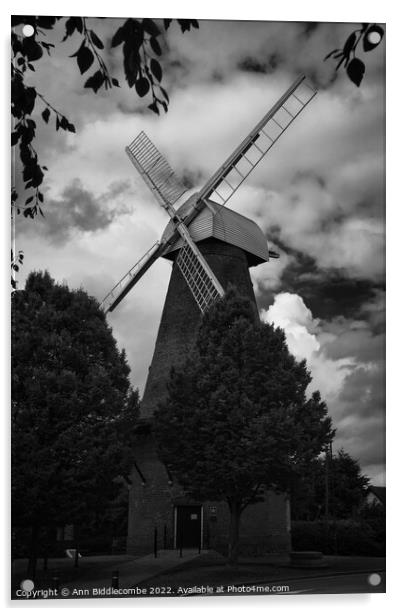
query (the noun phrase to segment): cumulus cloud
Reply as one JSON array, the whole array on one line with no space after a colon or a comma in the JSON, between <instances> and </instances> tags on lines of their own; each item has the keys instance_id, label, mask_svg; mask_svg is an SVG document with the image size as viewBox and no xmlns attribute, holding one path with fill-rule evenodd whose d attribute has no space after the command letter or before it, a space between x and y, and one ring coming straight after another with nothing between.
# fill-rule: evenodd
<instances>
[{"instance_id":1,"label":"cumulus cloud","mask_svg":"<svg viewBox=\"0 0 402 616\"><path fill-rule=\"evenodd\" d=\"M287 343L290 351L298 360L305 359L312 376L312 382L309 386L309 392L319 389L323 396L330 403L338 395L346 376L350 373L352 357L344 357L335 360L328 357L319 339L320 323L318 319L314 319L312 313L306 306L302 298L295 294L283 292L276 295L274 303L266 310L261 310L261 317L263 321L271 323L285 331Z\"/></svg>"},{"instance_id":2,"label":"cumulus cloud","mask_svg":"<svg viewBox=\"0 0 402 616\"><path fill-rule=\"evenodd\" d=\"M251 278L255 294L259 296L265 291L277 289L281 284L282 275L285 269L293 262L294 258L281 250L280 259L270 259L270 261L253 268L250 271ZM278 253L278 248L274 243L270 242L269 245L269 249Z\"/></svg>"},{"instance_id":3,"label":"cumulus cloud","mask_svg":"<svg viewBox=\"0 0 402 616\"><path fill-rule=\"evenodd\" d=\"M342 447L359 460L366 472L373 474L378 479L382 476L384 460L384 423L385 401L384 366L384 335L373 335L369 322L364 320L356 321L340 318L328 322L314 318L301 297L290 293L279 293L268 310L261 310L261 319L284 329L289 350L298 359L306 359L312 378L308 391L318 389L326 401L337 432L334 445L338 449Z\"/></svg>"},{"instance_id":4,"label":"cumulus cloud","mask_svg":"<svg viewBox=\"0 0 402 616\"><path fill-rule=\"evenodd\" d=\"M359 215L345 211L345 204L339 203L329 189L324 179L312 173L299 173L281 191L265 190L261 187L245 187L241 196L243 200L242 209L246 209L249 216L255 218L268 236L281 241L288 247L306 254L315 260L319 268L334 268L342 270L343 274L351 278L356 277L371 279L377 281L383 279L385 268L385 226L381 208L375 217L366 217L360 208ZM235 201L236 210L242 199L238 197Z\"/></svg>"}]
</instances>

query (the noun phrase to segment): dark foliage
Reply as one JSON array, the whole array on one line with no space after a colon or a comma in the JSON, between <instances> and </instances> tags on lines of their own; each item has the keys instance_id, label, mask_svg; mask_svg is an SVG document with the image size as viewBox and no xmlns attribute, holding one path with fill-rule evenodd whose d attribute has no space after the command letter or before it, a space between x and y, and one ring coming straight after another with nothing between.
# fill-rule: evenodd
<instances>
[{"instance_id":1,"label":"dark foliage","mask_svg":"<svg viewBox=\"0 0 402 616\"><path fill-rule=\"evenodd\" d=\"M128 377L129 371L124 352L119 352L110 329L96 301L80 290L71 292L65 285L55 284L48 273L30 273L24 290L13 293L12 301L12 527L33 527L38 534L40 528L50 529L67 524L88 524L97 516L98 521L102 520L119 492L120 486L114 479L130 470L133 452L132 430L138 414L138 393L131 389Z\"/></svg>"},{"instance_id":2,"label":"dark foliage","mask_svg":"<svg viewBox=\"0 0 402 616\"><path fill-rule=\"evenodd\" d=\"M365 64L361 59L356 57L356 51L360 42L362 46L363 52L368 52L376 48L382 40L384 35L384 29L380 26L376 24L363 23L361 28L352 32L347 39L342 49L336 49L327 54L325 60L331 58L338 61L336 71L343 65L349 78L355 85L359 87L363 79L365 72Z\"/></svg>"},{"instance_id":3,"label":"dark foliage","mask_svg":"<svg viewBox=\"0 0 402 616\"><path fill-rule=\"evenodd\" d=\"M40 190L47 168L40 165L34 143L36 132L36 123L32 117L42 105L41 117L47 125L54 115L56 130L75 132L75 127L64 114L55 109L35 87L26 85L26 75L35 71L35 63L41 60L46 54L50 55L55 50L55 44L48 41L48 37L55 26L60 20L65 20L65 34L61 43L72 37L79 40L77 51L70 57L75 58L79 70L82 75L95 68L94 72L84 81L84 88L92 89L95 94L103 87L106 91L120 85L117 79L112 77L101 53L105 48L105 44L93 28L89 26L89 19L84 17L68 17L13 16L12 21L13 30L11 35L12 47L11 79L12 89L11 93L12 113L15 120L11 140L12 146L19 146L19 153L23 171L24 186L30 193L26 199L24 206L17 206L17 213L23 212L24 216L34 218L38 213L42 213L43 194ZM147 106L158 115L161 107L166 113L168 109L169 99L167 92L160 84L163 74L161 65L157 57L162 55L163 30L169 27L171 20L164 20L164 27L159 26L153 19L135 19L129 18L119 27L111 38L110 47L122 46L123 62L126 80L129 87L134 87L139 96L143 97L150 93L153 101ZM25 37L18 34L17 27L29 23L35 31L32 37ZM177 20L183 32L199 26L197 20Z\"/></svg>"},{"instance_id":4,"label":"dark foliage","mask_svg":"<svg viewBox=\"0 0 402 616\"><path fill-rule=\"evenodd\" d=\"M316 458L333 435L325 404L316 391L309 400L304 393L311 379L304 361L298 363L287 349L284 332L257 320L250 301L240 297L234 289L229 289L224 298L213 305L203 318L194 350L180 369L172 372L167 402L160 407L155 417L157 437L161 456L171 473L190 495L198 499L225 500L231 512L232 527L231 531L230 560L236 560L238 541L238 524L242 511L251 503L258 502L264 490L287 491L295 468Z\"/></svg>"},{"instance_id":5,"label":"dark foliage","mask_svg":"<svg viewBox=\"0 0 402 616\"><path fill-rule=\"evenodd\" d=\"M292 549L298 551L310 550L320 551L326 554L358 556L385 556L385 519L380 523L374 523L369 520L349 520L332 521L327 525L322 521L292 521Z\"/></svg>"},{"instance_id":6,"label":"dark foliage","mask_svg":"<svg viewBox=\"0 0 402 616\"><path fill-rule=\"evenodd\" d=\"M322 519L325 515L326 489L326 481L328 481L328 514L335 519L345 519L357 515L364 501L369 481L368 477L362 474L358 462L341 449L336 455L331 457L328 455L323 458L314 460L303 468L300 475L296 476L292 487L291 502L291 512L293 520L313 520Z\"/></svg>"}]
</instances>

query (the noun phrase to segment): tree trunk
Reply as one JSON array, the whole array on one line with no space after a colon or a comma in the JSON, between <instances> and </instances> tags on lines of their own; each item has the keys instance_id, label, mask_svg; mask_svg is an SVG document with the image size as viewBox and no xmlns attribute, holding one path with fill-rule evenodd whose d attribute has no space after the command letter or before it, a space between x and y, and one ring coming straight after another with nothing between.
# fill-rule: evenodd
<instances>
[{"instance_id":1,"label":"tree trunk","mask_svg":"<svg viewBox=\"0 0 402 616\"><path fill-rule=\"evenodd\" d=\"M36 573L37 558L38 544L39 528L35 523L31 529L31 536L30 551L27 569L27 574L28 578L34 580Z\"/></svg>"},{"instance_id":2,"label":"tree trunk","mask_svg":"<svg viewBox=\"0 0 402 616\"><path fill-rule=\"evenodd\" d=\"M239 526L240 522L241 510L240 503L236 502L229 502L230 518L229 542L228 559L228 564L233 565L237 564L239 548Z\"/></svg>"}]
</instances>

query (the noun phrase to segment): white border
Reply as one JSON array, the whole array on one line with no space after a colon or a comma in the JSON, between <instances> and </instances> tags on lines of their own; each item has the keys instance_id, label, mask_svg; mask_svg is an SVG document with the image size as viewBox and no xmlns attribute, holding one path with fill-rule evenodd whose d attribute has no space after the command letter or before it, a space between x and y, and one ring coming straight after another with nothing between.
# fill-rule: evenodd
<instances>
[{"instance_id":1,"label":"white border","mask_svg":"<svg viewBox=\"0 0 402 616\"><path fill-rule=\"evenodd\" d=\"M28 609L67 609L85 613L101 609L134 609L138 612L163 609L168 614L190 609L195 612L228 609L235 613L243 613L248 607L265 614L269 610L282 613L321 614L325 611L325 615L338 614L340 610L349 609L356 613L376 615L384 603L396 603L398 599L400 562L396 554L401 534L400 524L397 518L401 508L395 497L400 494L400 458L397 454L401 431L401 413L400 390L396 385L400 379L400 266L399 236L402 230L399 178L400 156L400 105L401 15L397 2L390 1L381 3L365 0L340 0L333 3L309 0L278 3L250 0L246 3L227 3L205 0L197 5L181 0L171 0L168 4L150 0L140 5L130 2L118 0L106 4L73 0L55 3L48 0L20 1L2 3L3 48L7 62L2 62L3 78L3 121L3 126L9 126L9 14L43 14L78 15L127 16L137 9L140 16L159 17L191 17L199 19L259 19L288 21L343 21L347 22L374 21L387 24L387 199L387 270L388 274L387 311L388 340L387 345L387 457L388 511L392 512L391 524L388 528L389 546L392 550L387 559L388 571L388 595L327 595L275 597L242 597L157 600L144 599L124 600L103 600L50 602L43 601L28 605L9 601L9 566L7 550L3 549L2 572L3 605L18 611ZM3 503L9 503L8 457L9 449L8 439L9 425L6 411L9 407L9 344L3 344L3 353L1 357L2 391L6 393L3 408L3 455L6 456ZM4 328L2 340L9 340L9 249L3 251L2 280L3 284L2 323ZM8 141L4 139L2 152L3 160L2 170L7 169L3 184L3 204L8 204L10 151ZM3 247L9 246L9 209L3 206ZM4 537L3 546L9 545L8 529L9 515L7 505L6 513L2 515Z\"/></svg>"}]
</instances>

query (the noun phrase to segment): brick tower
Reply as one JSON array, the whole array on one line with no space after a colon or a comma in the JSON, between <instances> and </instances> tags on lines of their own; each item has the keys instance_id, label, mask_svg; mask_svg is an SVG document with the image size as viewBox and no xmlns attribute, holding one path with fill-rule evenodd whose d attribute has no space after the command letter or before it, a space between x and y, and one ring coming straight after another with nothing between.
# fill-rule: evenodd
<instances>
[{"instance_id":1,"label":"brick tower","mask_svg":"<svg viewBox=\"0 0 402 616\"><path fill-rule=\"evenodd\" d=\"M131 476L127 549L129 553L140 555L152 552L155 527L159 540L159 546L171 549L180 547L180 542L186 547L212 548L225 552L228 542L229 512L226 502L204 503L189 500L178 486L173 483L162 463L158 459L152 432L152 417L156 407L166 397L166 385L172 365L178 367L195 339L201 315L190 289L176 262L180 245L179 241L165 256L173 261L171 277L158 331L154 352L141 405L141 419L139 445L136 449L136 463ZM220 208L218 219L208 209L203 215L197 229L190 229L200 251L224 288L232 284L257 307L249 272L249 267L265 261L268 257L265 237L255 223L225 208ZM264 502L248 507L243 513L240 533L241 549L243 553L284 552L290 548L288 503L285 497L268 492ZM234 242L244 244L245 229L248 237L246 246L240 247L216 237L231 237ZM243 233L234 233L240 229Z\"/></svg>"}]
</instances>

